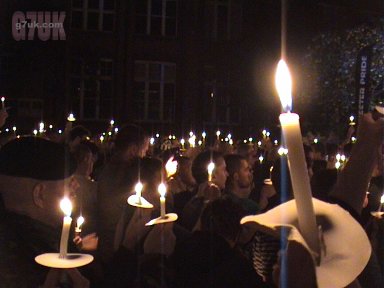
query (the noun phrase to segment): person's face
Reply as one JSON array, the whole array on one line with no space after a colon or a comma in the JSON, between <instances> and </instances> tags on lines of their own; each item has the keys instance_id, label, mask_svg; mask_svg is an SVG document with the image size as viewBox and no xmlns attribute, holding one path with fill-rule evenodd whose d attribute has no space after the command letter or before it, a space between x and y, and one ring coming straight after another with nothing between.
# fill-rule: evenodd
<instances>
[{"instance_id":1,"label":"person's face","mask_svg":"<svg viewBox=\"0 0 384 288\"><path fill-rule=\"evenodd\" d=\"M228 171L227 173L225 161L223 157L221 157L217 160L215 164L215 168L213 171L213 181L220 189L224 189L225 187L226 180L228 176Z\"/></svg>"},{"instance_id":2,"label":"person's face","mask_svg":"<svg viewBox=\"0 0 384 288\"><path fill-rule=\"evenodd\" d=\"M238 186L241 188L247 188L251 187L253 179L252 170L247 161L245 160L241 160L241 165L239 170L237 173L238 176L237 177Z\"/></svg>"}]
</instances>

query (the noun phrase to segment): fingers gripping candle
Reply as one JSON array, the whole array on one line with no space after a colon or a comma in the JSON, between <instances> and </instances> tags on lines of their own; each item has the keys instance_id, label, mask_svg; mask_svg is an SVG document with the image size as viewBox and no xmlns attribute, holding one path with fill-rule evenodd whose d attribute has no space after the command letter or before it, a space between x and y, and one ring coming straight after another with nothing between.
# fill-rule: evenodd
<instances>
[{"instance_id":1,"label":"fingers gripping candle","mask_svg":"<svg viewBox=\"0 0 384 288\"><path fill-rule=\"evenodd\" d=\"M320 249L318 231L313 205L309 177L306 164L299 119L299 115L290 112L292 104L291 90L292 84L290 74L287 66L284 60L280 60L278 64L275 81L277 90L285 113L282 113L279 118L281 125L283 134L288 150L288 160L294 196L296 203L298 216L298 220L301 233L310 248L319 255Z\"/></svg>"}]
</instances>

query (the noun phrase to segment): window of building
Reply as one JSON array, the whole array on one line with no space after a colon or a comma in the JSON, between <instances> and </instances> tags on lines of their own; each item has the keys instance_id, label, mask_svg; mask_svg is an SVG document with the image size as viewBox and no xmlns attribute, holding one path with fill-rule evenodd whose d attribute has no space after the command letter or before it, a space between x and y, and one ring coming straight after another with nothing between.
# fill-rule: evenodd
<instances>
[{"instance_id":1,"label":"window of building","mask_svg":"<svg viewBox=\"0 0 384 288\"><path fill-rule=\"evenodd\" d=\"M205 12L205 16L207 28L206 30L207 32L208 38L215 40L230 40L230 25L231 21L230 17L231 7L231 0L211 0L206 3L207 6Z\"/></svg>"},{"instance_id":2,"label":"window of building","mask_svg":"<svg viewBox=\"0 0 384 288\"><path fill-rule=\"evenodd\" d=\"M176 65L172 63L137 61L135 63L135 75L133 91L133 95L135 111L135 119L139 121L156 122L172 122L174 118L175 97Z\"/></svg>"},{"instance_id":3,"label":"window of building","mask_svg":"<svg viewBox=\"0 0 384 288\"><path fill-rule=\"evenodd\" d=\"M75 29L95 31L114 31L115 11L115 0L72 0L71 19L71 27Z\"/></svg>"},{"instance_id":4,"label":"window of building","mask_svg":"<svg viewBox=\"0 0 384 288\"><path fill-rule=\"evenodd\" d=\"M85 63L80 59L73 59L71 66L70 100L70 110L74 112L81 119L86 120L109 119L113 116L113 60L102 58L97 64L91 65Z\"/></svg>"},{"instance_id":5,"label":"window of building","mask_svg":"<svg viewBox=\"0 0 384 288\"><path fill-rule=\"evenodd\" d=\"M158 36L176 36L177 18L177 0L136 0L136 7L135 32L139 34Z\"/></svg>"}]
</instances>

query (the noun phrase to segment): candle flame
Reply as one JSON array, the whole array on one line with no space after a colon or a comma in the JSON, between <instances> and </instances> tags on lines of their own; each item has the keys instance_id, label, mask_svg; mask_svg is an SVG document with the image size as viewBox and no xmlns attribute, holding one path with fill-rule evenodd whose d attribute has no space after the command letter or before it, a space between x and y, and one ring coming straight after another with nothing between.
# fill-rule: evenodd
<instances>
[{"instance_id":1,"label":"candle flame","mask_svg":"<svg viewBox=\"0 0 384 288\"><path fill-rule=\"evenodd\" d=\"M83 216L79 216L77 220L77 227L79 230L82 224L83 224L85 220Z\"/></svg>"},{"instance_id":2,"label":"candle flame","mask_svg":"<svg viewBox=\"0 0 384 288\"><path fill-rule=\"evenodd\" d=\"M161 197L165 197L166 191L166 187L164 183L160 183L158 187L158 191Z\"/></svg>"},{"instance_id":3,"label":"candle flame","mask_svg":"<svg viewBox=\"0 0 384 288\"><path fill-rule=\"evenodd\" d=\"M113 126L115 122L113 119L111 120L110 121L110 125Z\"/></svg>"},{"instance_id":4,"label":"candle flame","mask_svg":"<svg viewBox=\"0 0 384 288\"><path fill-rule=\"evenodd\" d=\"M5 97L1 97L1 101L4 102L5 101Z\"/></svg>"},{"instance_id":5,"label":"candle flame","mask_svg":"<svg viewBox=\"0 0 384 288\"><path fill-rule=\"evenodd\" d=\"M215 167L215 164L212 162L210 162L207 168L208 172L208 174L212 175L213 171Z\"/></svg>"},{"instance_id":6,"label":"candle flame","mask_svg":"<svg viewBox=\"0 0 384 288\"><path fill-rule=\"evenodd\" d=\"M291 94L292 86L292 81L290 73L287 65L284 60L280 60L278 64L276 73L275 78L275 83L278 94L284 111L289 112L292 106L292 98Z\"/></svg>"},{"instance_id":7,"label":"candle flame","mask_svg":"<svg viewBox=\"0 0 384 288\"><path fill-rule=\"evenodd\" d=\"M381 198L380 203L383 204L384 204L384 195L382 195Z\"/></svg>"},{"instance_id":8,"label":"candle flame","mask_svg":"<svg viewBox=\"0 0 384 288\"><path fill-rule=\"evenodd\" d=\"M69 217L71 215L72 209L72 204L70 200L66 197L64 198L60 201L60 207L64 214Z\"/></svg>"},{"instance_id":9,"label":"candle flame","mask_svg":"<svg viewBox=\"0 0 384 288\"><path fill-rule=\"evenodd\" d=\"M135 186L135 191L138 195L139 194L141 193L143 188L143 184L140 182L138 182Z\"/></svg>"},{"instance_id":10,"label":"candle flame","mask_svg":"<svg viewBox=\"0 0 384 288\"><path fill-rule=\"evenodd\" d=\"M169 177L175 174L177 170L178 164L179 163L175 160L174 160L173 156L171 157L170 157L165 166L166 171L167 175L167 177Z\"/></svg>"}]
</instances>

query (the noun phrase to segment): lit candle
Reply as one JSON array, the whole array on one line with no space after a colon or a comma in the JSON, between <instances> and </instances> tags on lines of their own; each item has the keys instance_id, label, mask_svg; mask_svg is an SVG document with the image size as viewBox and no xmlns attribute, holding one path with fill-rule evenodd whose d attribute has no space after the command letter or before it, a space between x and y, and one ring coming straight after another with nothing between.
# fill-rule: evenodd
<instances>
[{"instance_id":1,"label":"lit candle","mask_svg":"<svg viewBox=\"0 0 384 288\"><path fill-rule=\"evenodd\" d=\"M40 122L39 125L39 132L42 133L44 132L45 126L44 122Z\"/></svg>"},{"instance_id":2,"label":"lit candle","mask_svg":"<svg viewBox=\"0 0 384 288\"><path fill-rule=\"evenodd\" d=\"M165 201L166 187L164 183L160 183L158 187L158 191L160 195L160 216L161 218L165 218Z\"/></svg>"},{"instance_id":3,"label":"lit candle","mask_svg":"<svg viewBox=\"0 0 384 288\"><path fill-rule=\"evenodd\" d=\"M73 122L76 121L76 118L75 118L73 113L70 113L67 118L67 119L69 122Z\"/></svg>"},{"instance_id":4,"label":"lit candle","mask_svg":"<svg viewBox=\"0 0 384 288\"><path fill-rule=\"evenodd\" d=\"M384 193L381 197L380 202L380 204L377 212L380 213L382 209L382 207L384 203Z\"/></svg>"},{"instance_id":5,"label":"lit candle","mask_svg":"<svg viewBox=\"0 0 384 288\"><path fill-rule=\"evenodd\" d=\"M66 258L67 254L67 250L69 233L71 225L72 219L70 216L72 211L72 205L69 199L67 198L63 198L60 203L60 207L63 212L65 216L63 220L63 224L61 237L60 244L60 252L59 257L62 258Z\"/></svg>"},{"instance_id":6,"label":"lit candle","mask_svg":"<svg viewBox=\"0 0 384 288\"><path fill-rule=\"evenodd\" d=\"M33 131L34 136L37 136L38 131L35 129Z\"/></svg>"},{"instance_id":7,"label":"lit candle","mask_svg":"<svg viewBox=\"0 0 384 288\"><path fill-rule=\"evenodd\" d=\"M216 132L217 140L219 140L221 132L219 130Z\"/></svg>"},{"instance_id":8,"label":"lit candle","mask_svg":"<svg viewBox=\"0 0 384 288\"><path fill-rule=\"evenodd\" d=\"M75 228L75 235L78 236L79 236L82 230L81 231L81 227L84 222L85 221L83 216L79 216L77 219L77 224Z\"/></svg>"},{"instance_id":9,"label":"lit candle","mask_svg":"<svg viewBox=\"0 0 384 288\"><path fill-rule=\"evenodd\" d=\"M210 162L207 168L208 172L208 181L211 182L212 180L212 175L213 171L215 168L215 164L212 162Z\"/></svg>"},{"instance_id":10,"label":"lit candle","mask_svg":"<svg viewBox=\"0 0 384 288\"><path fill-rule=\"evenodd\" d=\"M3 95L1 98L2 105L2 109L6 108L5 107L5 98Z\"/></svg>"},{"instance_id":11,"label":"lit candle","mask_svg":"<svg viewBox=\"0 0 384 288\"><path fill-rule=\"evenodd\" d=\"M141 204L141 198L143 186L143 184L139 181L135 186L135 191L137 199L137 203L140 204Z\"/></svg>"},{"instance_id":12,"label":"lit candle","mask_svg":"<svg viewBox=\"0 0 384 288\"><path fill-rule=\"evenodd\" d=\"M206 132L204 132L206 131L202 132L202 136L203 140L204 141L206 137Z\"/></svg>"},{"instance_id":13,"label":"lit candle","mask_svg":"<svg viewBox=\"0 0 384 288\"><path fill-rule=\"evenodd\" d=\"M115 121L112 119L110 122L110 127L112 128L114 125Z\"/></svg>"},{"instance_id":14,"label":"lit candle","mask_svg":"<svg viewBox=\"0 0 384 288\"><path fill-rule=\"evenodd\" d=\"M349 119L350 122L349 123L350 126L354 126L356 123L354 121L354 116L350 116Z\"/></svg>"},{"instance_id":15,"label":"lit candle","mask_svg":"<svg viewBox=\"0 0 384 288\"><path fill-rule=\"evenodd\" d=\"M185 149L185 145L184 147L185 143L185 140L183 139L181 139L180 142L182 146L182 147L180 148Z\"/></svg>"},{"instance_id":16,"label":"lit candle","mask_svg":"<svg viewBox=\"0 0 384 288\"><path fill-rule=\"evenodd\" d=\"M275 81L277 90L285 113L281 114L279 118L281 125L285 141L289 152L288 159L293 190L297 209L299 226L303 237L306 241L309 247L320 256L320 251L318 231L313 205L310 185L303 146L299 119L299 115L289 112L292 105L291 88L292 84L290 74L287 66L284 60L280 60L278 64Z\"/></svg>"}]
</instances>

